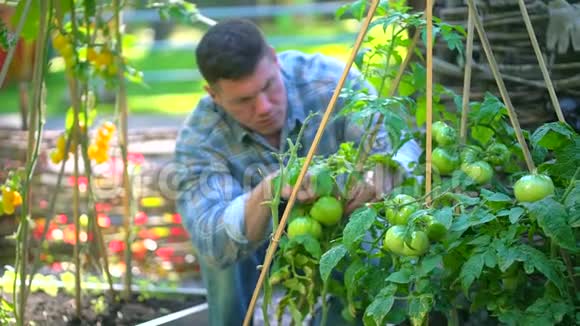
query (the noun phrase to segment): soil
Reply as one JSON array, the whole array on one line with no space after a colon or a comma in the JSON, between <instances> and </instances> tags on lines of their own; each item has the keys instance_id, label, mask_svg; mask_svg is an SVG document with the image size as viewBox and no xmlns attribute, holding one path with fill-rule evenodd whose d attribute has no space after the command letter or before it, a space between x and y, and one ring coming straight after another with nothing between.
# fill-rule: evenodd
<instances>
[{"instance_id":1,"label":"soil","mask_svg":"<svg viewBox=\"0 0 580 326\"><path fill-rule=\"evenodd\" d=\"M27 319L26 325L44 326L67 325L84 326L135 325L205 302L203 297L190 295L172 294L156 298L152 297L146 298L136 295L129 301L115 300L104 295L83 295L82 300L81 319L75 317L74 297L61 291L55 298L41 291L31 294L28 300L26 313ZM99 312L99 306L105 308ZM11 295L8 299L13 300ZM105 306L99 303L106 303Z\"/></svg>"}]
</instances>

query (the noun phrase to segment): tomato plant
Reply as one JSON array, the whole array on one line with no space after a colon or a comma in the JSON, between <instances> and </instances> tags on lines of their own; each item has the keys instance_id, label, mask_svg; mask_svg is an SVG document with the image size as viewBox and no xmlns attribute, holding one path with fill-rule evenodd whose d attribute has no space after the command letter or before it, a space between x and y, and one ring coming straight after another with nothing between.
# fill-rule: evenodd
<instances>
[{"instance_id":1,"label":"tomato plant","mask_svg":"<svg viewBox=\"0 0 580 326\"><path fill-rule=\"evenodd\" d=\"M414 62L402 76L398 96L374 96L361 90L343 89L341 95L345 102L340 114L354 119L382 114L391 150L371 155L361 164L367 172L381 165L393 169L401 167L394 158L410 137L417 140L424 148L417 163L408 165L408 174L379 200L367 203L346 216L321 223L321 235L306 233L296 237L287 232L281 239L270 273L270 285L280 286L285 293L276 311L277 317L289 310L296 325L315 314L314 302L329 295L338 298L344 319L370 325L401 324L424 325L433 315L447 320L448 324L566 325L580 323L578 288L580 217L580 136L563 122L546 123L533 130L524 130L524 138L532 153L535 170L528 168L504 103L492 93L485 93L482 100L470 102L465 138L460 140L454 127L459 125L461 108L448 109L441 99L446 96L461 104L460 96L438 83L433 87L433 131L432 171L435 176L430 193L421 183L427 165L425 68ZM403 60L393 50L407 43L397 31L412 27L424 32L425 24L421 14L391 3L388 8L383 6L371 25L395 30L392 42L367 48L356 63L365 75L393 80ZM357 143L342 143L336 153L324 158L315 157L311 165L324 168L335 188L326 194L336 202L343 201L349 184L338 181L344 176L364 174L355 170L358 165ZM435 19L437 34L453 50L462 50L462 29ZM360 20L365 7L364 2L358 1L342 8ZM323 221L331 215L319 214L313 205L307 218ZM369 59L384 56L388 68ZM322 299L322 315L329 310ZM303 163L300 158L294 158L293 164Z\"/></svg>"}]
</instances>

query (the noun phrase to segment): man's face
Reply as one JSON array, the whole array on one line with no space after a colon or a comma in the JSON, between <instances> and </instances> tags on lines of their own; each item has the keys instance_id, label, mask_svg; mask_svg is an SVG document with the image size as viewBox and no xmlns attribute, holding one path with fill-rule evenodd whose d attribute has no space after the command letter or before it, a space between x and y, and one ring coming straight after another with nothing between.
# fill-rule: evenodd
<instances>
[{"instance_id":1,"label":"man's face","mask_svg":"<svg viewBox=\"0 0 580 326\"><path fill-rule=\"evenodd\" d=\"M287 97L278 61L272 50L260 60L253 74L238 80L229 80L221 79L212 87L207 89L215 102L221 106L234 118L241 124L265 136L271 136L280 131L286 118L287 102Z\"/></svg>"}]
</instances>

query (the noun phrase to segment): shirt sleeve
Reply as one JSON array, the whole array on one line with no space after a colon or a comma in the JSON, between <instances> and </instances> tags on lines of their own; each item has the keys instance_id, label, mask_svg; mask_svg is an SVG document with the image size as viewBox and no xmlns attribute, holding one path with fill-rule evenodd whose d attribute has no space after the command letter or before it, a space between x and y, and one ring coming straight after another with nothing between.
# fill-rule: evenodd
<instances>
[{"instance_id":1,"label":"shirt sleeve","mask_svg":"<svg viewBox=\"0 0 580 326\"><path fill-rule=\"evenodd\" d=\"M218 267L226 267L246 256L256 248L259 243L251 243L245 236L245 204L249 193L244 193L240 184L232 176L225 160L222 155L209 145L205 145L191 125L183 128L177 140L175 157L176 167L177 197L176 201L177 211L181 214L185 228L189 232L195 251L208 263Z\"/></svg>"}]
</instances>

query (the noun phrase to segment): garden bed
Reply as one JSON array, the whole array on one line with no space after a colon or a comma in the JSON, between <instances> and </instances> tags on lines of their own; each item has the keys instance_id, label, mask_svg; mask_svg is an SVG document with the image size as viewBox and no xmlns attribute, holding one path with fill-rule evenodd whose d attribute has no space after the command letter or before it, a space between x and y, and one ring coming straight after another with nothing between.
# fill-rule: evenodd
<instances>
[{"instance_id":1,"label":"garden bed","mask_svg":"<svg viewBox=\"0 0 580 326\"><path fill-rule=\"evenodd\" d=\"M27 324L31 322L38 326L61 325L135 325L155 319L205 302L204 296L187 294L153 295L135 294L131 300L115 300L105 294L96 294L86 295L82 298L81 319L75 317L74 297L61 290L57 296L52 296L40 291L30 294L27 305ZM12 300L11 296L5 298Z\"/></svg>"}]
</instances>

